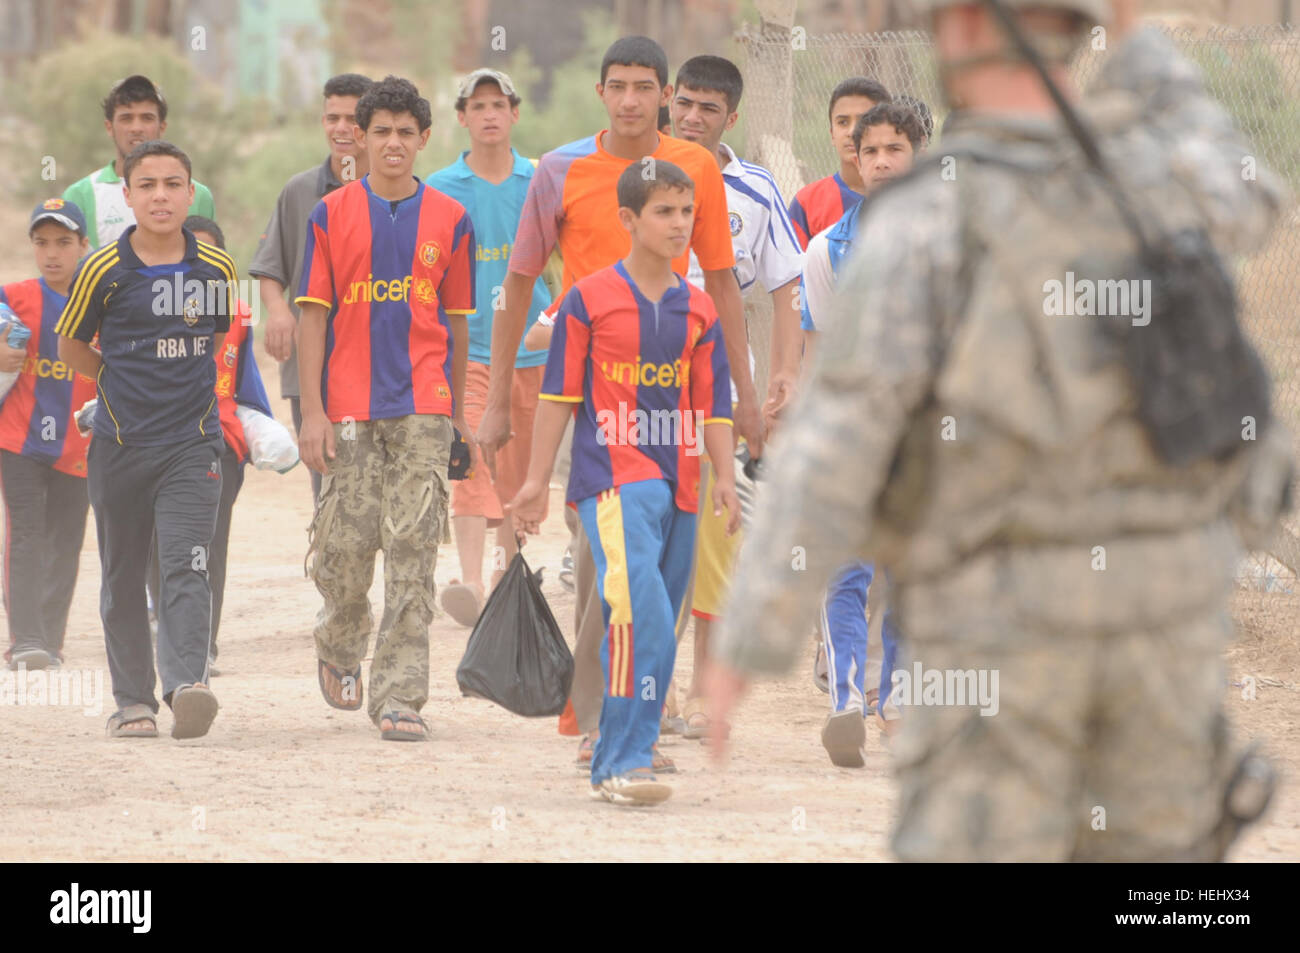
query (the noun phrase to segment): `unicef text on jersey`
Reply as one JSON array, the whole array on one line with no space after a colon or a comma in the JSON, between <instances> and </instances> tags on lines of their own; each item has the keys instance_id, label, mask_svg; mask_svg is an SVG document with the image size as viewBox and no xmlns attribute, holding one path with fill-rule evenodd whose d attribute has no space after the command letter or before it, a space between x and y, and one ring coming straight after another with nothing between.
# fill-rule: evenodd
<instances>
[{"instance_id":1,"label":"unicef text on jersey","mask_svg":"<svg viewBox=\"0 0 1300 953\"><path fill-rule=\"evenodd\" d=\"M241 279L236 282L212 280L186 279L181 271L167 277L159 277L153 283L152 313L158 317L181 317L189 327L197 324L200 317L218 314L231 314L233 323L235 314L243 312L241 319L244 326L251 327L260 322L261 308L259 291L254 279Z\"/></svg>"}]
</instances>

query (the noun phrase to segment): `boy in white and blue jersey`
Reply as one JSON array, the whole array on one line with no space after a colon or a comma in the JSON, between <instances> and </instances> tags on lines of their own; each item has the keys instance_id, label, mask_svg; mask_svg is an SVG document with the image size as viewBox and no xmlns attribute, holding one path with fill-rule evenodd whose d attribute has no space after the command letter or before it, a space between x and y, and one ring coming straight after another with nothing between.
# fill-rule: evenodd
<instances>
[{"instance_id":1,"label":"boy in white and blue jersey","mask_svg":"<svg viewBox=\"0 0 1300 953\"><path fill-rule=\"evenodd\" d=\"M796 300L802 255L784 200L769 170L741 159L722 140L723 133L734 126L744 84L738 67L723 57L704 55L688 59L679 70L670 111L676 136L701 145L714 155L723 174L735 262L735 272L743 296L759 286L772 295L774 310L767 408L779 407L788 397L797 375L799 344L799 311ZM682 711L686 738L703 738L709 729L702 691L711 625L719 617L742 534L725 535L725 519L704 506L699 512L693 589L689 616L680 612L677 633L680 640L688 618L694 616L695 640L693 676ZM703 274L692 252L689 280L703 288ZM710 465L701 469L702 493L711 493L713 469ZM732 403L738 398L733 384Z\"/></svg>"},{"instance_id":2,"label":"boy in white and blue jersey","mask_svg":"<svg viewBox=\"0 0 1300 953\"><path fill-rule=\"evenodd\" d=\"M822 741L834 765L860 768L865 762L865 718L873 708L864 686L868 636L866 617L867 595L874 573L873 565L857 561L845 567L828 585L821 624L829 672L831 711L822 732ZM897 104L879 104L861 117L853 132L857 161L868 195L892 179L909 171L926 132L914 108ZM823 331L835 311L833 304L835 278L852 248L862 202L858 203L832 226L811 239L805 256L801 298L806 360L810 359L816 332ZM882 664L877 699L880 712L888 696L898 636L890 611L886 611L882 626ZM882 722L884 726L888 732L892 723Z\"/></svg>"}]
</instances>

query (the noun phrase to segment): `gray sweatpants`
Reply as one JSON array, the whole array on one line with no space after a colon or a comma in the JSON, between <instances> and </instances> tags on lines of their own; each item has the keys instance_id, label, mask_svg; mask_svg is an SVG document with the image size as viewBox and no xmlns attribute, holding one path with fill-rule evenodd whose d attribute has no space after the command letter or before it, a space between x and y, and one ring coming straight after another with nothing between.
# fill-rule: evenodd
<instances>
[{"instance_id":1,"label":"gray sweatpants","mask_svg":"<svg viewBox=\"0 0 1300 953\"><path fill-rule=\"evenodd\" d=\"M88 489L95 516L102 575L100 606L114 697L119 709L143 703L157 713L154 664L145 591L151 544L156 531L161 579L159 612L158 670L162 678L164 699L169 705L172 692L180 686L205 681L211 629L211 595L207 564L220 498L222 437L218 434L182 443L155 447L127 447L99 435L92 439L88 454Z\"/></svg>"}]
</instances>

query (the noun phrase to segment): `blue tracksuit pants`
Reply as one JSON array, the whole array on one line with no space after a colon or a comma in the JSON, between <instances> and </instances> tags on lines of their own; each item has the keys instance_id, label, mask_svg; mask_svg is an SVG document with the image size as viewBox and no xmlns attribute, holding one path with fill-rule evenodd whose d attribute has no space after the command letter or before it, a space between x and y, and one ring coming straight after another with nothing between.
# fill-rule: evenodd
<instances>
[{"instance_id":1,"label":"blue tracksuit pants","mask_svg":"<svg viewBox=\"0 0 1300 953\"><path fill-rule=\"evenodd\" d=\"M606 631L600 648L606 688L591 768L592 784L652 764L652 746L657 742L665 694L672 677L676 653L675 622L690 574L697 516L676 507L672 485L663 479L632 482L578 502L577 507L593 554Z\"/></svg>"}]
</instances>

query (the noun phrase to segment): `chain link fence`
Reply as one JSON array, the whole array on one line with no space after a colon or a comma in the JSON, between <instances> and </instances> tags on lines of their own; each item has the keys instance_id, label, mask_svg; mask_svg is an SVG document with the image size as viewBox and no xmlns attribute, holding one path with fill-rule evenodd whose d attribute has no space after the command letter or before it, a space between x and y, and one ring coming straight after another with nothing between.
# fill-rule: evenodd
<instances>
[{"instance_id":1,"label":"chain link fence","mask_svg":"<svg viewBox=\"0 0 1300 953\"><path fill-rule=\"evenodd\" d=\"M859 75L878 79L893 95L911 95L928 104L935 118L935 148L940 148L944 112L930 39L923 33L833 34L815 36L747 24L738 36L744 57L747 158L769 167L788 201L801 186L839 170L838 159L829 140L829 93L842 78ZM1245 29L1167 30L1183 52L1202 68L1210 91L1227 109L1259 154L1244 158L1243 171L1254 161L1275 171L1300 195L1300 33L1286 26ZM1245 324L1272 371L1277 414L1290 430L1300 459L1300 323L1296 317L1300 293L1300 210L1289 208L1266 248L1237 264ZM1235 612L1244 632L1257 638L1280 636L1293 640L1300 629L1300 519L1293 515L1268 552L1253 553L1241 566ZM748 302L760 389L766 376L770 301ZM1106 52L1088 46L1071 63L1075 78L1084 90L1100 70Z\"/></svg>"}]
</instances>

